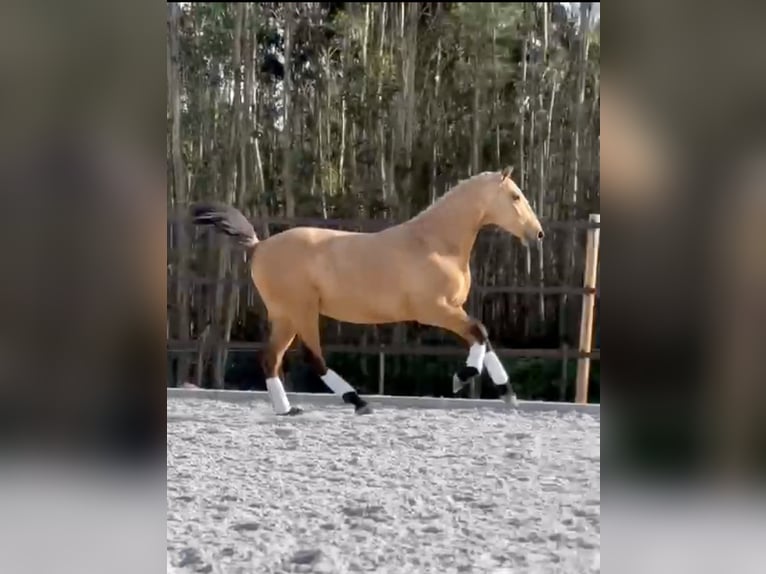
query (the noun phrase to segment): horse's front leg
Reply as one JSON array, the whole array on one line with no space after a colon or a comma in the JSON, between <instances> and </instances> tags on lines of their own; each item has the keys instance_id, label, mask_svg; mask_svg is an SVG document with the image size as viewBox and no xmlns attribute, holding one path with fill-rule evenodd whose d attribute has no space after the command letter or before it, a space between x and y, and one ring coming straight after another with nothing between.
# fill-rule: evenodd
<instances>
[{"instance_id":1,"label":"horse's front leg","mask_svg":"<svg viewBox=\"0 0 766 574\"><path fill-rule=\"evenodd\" d=\"M461 307L455 307L444 304L425 312L418 322L447 329L458 335L470 345L469 352L466 362L453 376L453 393L457 393L461 390L475 377L480 375L485 366L491 379L497 388L499 394L506 402L515 406L517 401L515 394L509 383L509 377L491 345L486 327L478 320L469 316Z\"/></svg>"},{"instance_id":2,"label":"horse's front leg","mask_svg":"<svg viewBox=\"0 0 766 574\"><path fill-rule=\"evenodd\" d=\"M487 329L481 322L466 315L467 325L467 329L469 337L462 336L470 345L468 356L464 365L457 370L453 375L453 394L457 394L475 378L479 376L483 370L486 359L488 348L490 349Z\"/></svg>"}]
</instances>

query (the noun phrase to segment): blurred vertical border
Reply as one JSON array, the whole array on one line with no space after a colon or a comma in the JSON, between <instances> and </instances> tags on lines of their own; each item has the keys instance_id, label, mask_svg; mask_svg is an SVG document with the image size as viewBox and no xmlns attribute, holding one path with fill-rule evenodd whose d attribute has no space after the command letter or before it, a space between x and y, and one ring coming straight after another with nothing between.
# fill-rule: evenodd
<instances>
[{"instance_id":1,"label":"blurred vertical border","mask_svg":"<svg viewBox=\"0 0 766 574\"><path fill-rule=\"evenodd\" d=\"M8 1L0 7L0 311L0 472L3 476L0 503L0 554L5 572L158 572L165 568L165 419L166 211L163 107L165 103L165 7L157 2L31 2Z\"/></svg>"},{"instance_id":2,"label":"blurred vertical border","mask_svg":"<svg viewBox=\"0 0 766 574\"><path fill-rule=\"evenodd\" d=\"M601 172L604 231L602 241L603 285L610 285L601 309L605 346L602 363L603 431L602 476L605 535L602 562L607 572L641 572L762 571L766 558L762 544L756 542L766 530L766 415L766 226L766 139L762 109L766 96L766 38L762 33L766 6L757 3L627 2L610 2L602 14L603 66L601 120Z\"/></svg>"}]
</instances>

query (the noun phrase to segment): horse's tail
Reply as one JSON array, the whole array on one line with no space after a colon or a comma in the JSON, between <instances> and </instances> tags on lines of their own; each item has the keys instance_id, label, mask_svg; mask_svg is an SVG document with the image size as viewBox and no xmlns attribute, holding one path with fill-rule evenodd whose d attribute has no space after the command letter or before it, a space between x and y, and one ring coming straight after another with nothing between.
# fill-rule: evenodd
<instances>
[{"instance_id":1,"label":"horse's tail","mask_svg":"<svg viewBox=\"0 0 766 574\"><path fill-rule=\"evenodd\" d=\"M231 206L218 203L198 203L191 206L192 218L195 225L212 225L218 231L233 237L239 245L248 248L254 247L259 241L252 225L240 211Z\"/></svg>"}]
</instances>

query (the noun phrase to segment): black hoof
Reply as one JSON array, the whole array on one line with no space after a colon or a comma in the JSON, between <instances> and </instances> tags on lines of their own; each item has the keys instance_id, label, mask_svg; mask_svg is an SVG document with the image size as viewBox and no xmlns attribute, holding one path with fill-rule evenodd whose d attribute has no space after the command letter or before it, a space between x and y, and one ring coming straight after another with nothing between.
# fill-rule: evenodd
<instances>
[{"instance_id":1,"label":"black hoof","mask_svg":"<svg viewBox=\"0 0 766 574\"><path fill-rule=\"evenodd\" d=\"M498 394L501 399L510 407L516 408L518 405L518 401L517 397L515 393L509 384L507 384L498 386Z\"/></svg>"},{"instance_id":2,"label":"black hoof","mask_svg":"<svg viewBox=\"0 0 766 574\"><path fill-rule=\"evenodd\" d=\"M467 386L473 379L479 375L478 369L470 366L462 366L453 376L453 394L457 394Z\"/></svg>"},{"instance_id":3,"label":"black hoof","mask_svg":"<svg viewBox=\"0 0 766 574\"><path fill-rule=\"evenodd\" d=\"M304 413L303 409L302 408L293 406L287 412L279 414L278 416L293 416L300 415Z\"/></svg>"},{"instance_id":4,"label":"black hoof","mask_svg":"<svg viewBox=\"0 0 766 574\"><path fill-rule=\"evenodd\" d=\"M355 409L355 413L359 415L368 414L372 413L372 410L368 403L361 398L356 392L348 392L342 396L342 400L346 403L354 405Z\"/></svg>"},{"instance_id":5,"label":"black hoof","mask_svg":"<svg viewBox=\"0 0 766 574\"><path fill-rule=\"evenodd\" d=\"M359 415L363 415L372 414L373 411L369 404L365 403L365 404L356 407L355 410L355 414Z\"/></svg>"}]
</instances>

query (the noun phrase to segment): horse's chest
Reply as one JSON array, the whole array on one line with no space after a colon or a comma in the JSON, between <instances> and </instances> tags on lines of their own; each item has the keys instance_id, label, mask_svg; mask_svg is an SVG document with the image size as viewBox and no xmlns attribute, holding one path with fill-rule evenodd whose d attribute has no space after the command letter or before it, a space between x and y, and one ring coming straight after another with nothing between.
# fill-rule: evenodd
<instances>
[{"instance_id":1,"label":"horse's chest","mask_svg":"<svg viewBox=\"0 0 766 574\"><path fill-rule=\"evenodd\" d=\"M465 272L457 273L452 275L451 279L445 286L448 292L446 293L448 301L454 305L458 306L462 306L467 299L470 291L471 283L471 279L470 272Z\"/></svg>"}]
</instances>

